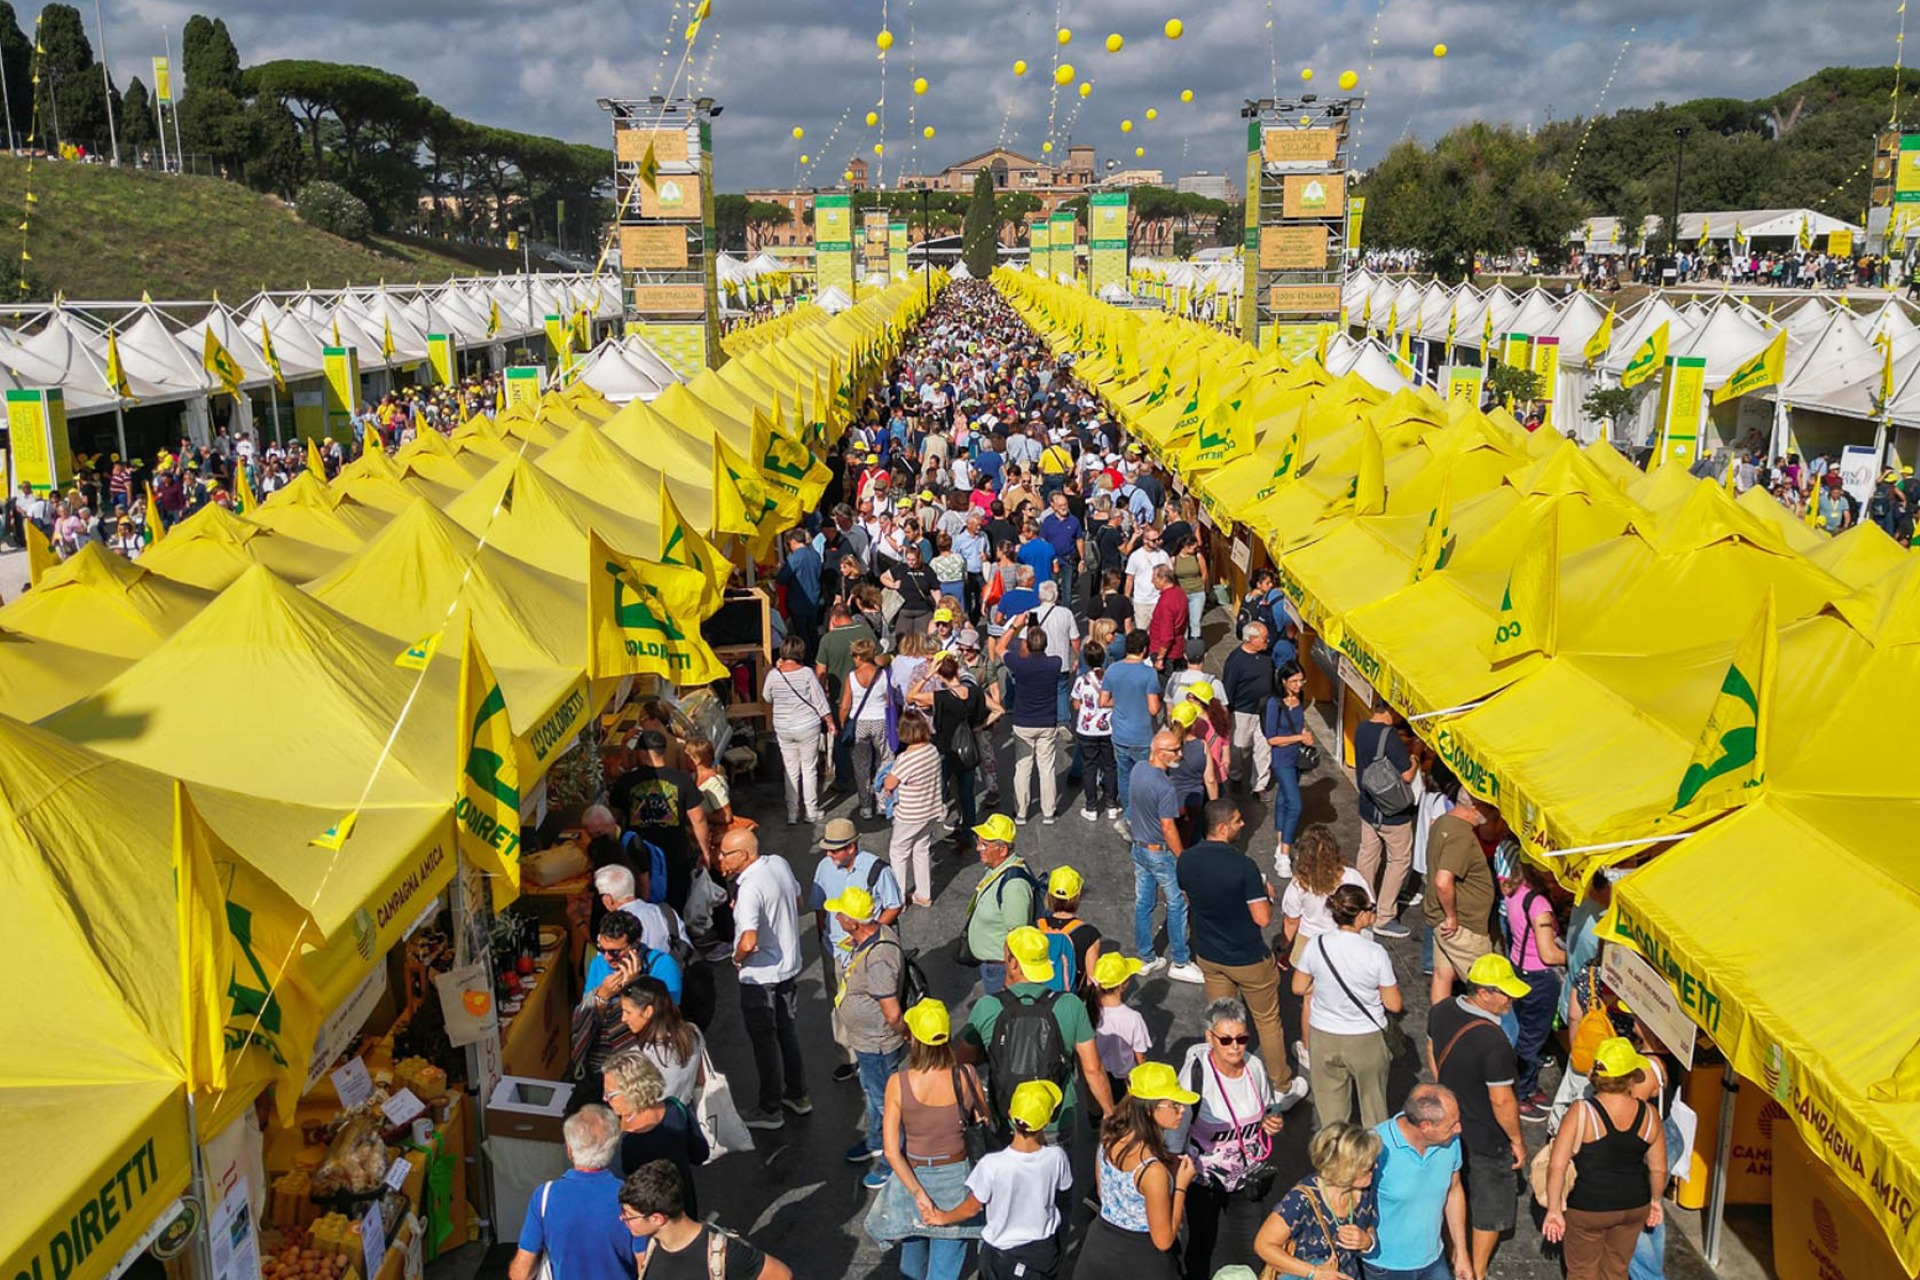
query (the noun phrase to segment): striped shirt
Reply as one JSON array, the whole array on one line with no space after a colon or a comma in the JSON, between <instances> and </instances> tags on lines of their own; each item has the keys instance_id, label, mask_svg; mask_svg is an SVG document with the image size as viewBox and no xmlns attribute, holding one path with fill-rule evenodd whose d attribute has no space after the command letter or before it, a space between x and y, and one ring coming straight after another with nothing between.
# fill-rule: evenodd
<instances>
[{"instance_id":1,"label":"striped shirt","mask_svg":"<svg viewBox=\"0 0 1920 1280\"><path fill-rule=\"evenodd\" d=\"M941 798L942 776L939 753L930 743L904 749L892 762L892 775L900 781L895 794L894 822L899 825L924 823L938 817L944 812Z\"/></svg>"}]
</instances>

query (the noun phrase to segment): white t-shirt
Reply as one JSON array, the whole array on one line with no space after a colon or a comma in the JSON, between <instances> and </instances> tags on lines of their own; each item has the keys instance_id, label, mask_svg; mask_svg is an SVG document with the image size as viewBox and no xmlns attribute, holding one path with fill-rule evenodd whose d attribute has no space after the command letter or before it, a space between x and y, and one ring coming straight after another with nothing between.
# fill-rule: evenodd
<instances>
[{"instance_id":1,"label":"white t-shirt","mask_svg":"<svg viewBox=\"0 0 1920 1280\"><path fill-rule=\"evenodd\" d=\"M985 1207L985 1223L982 1240L998 1249L1011 1249L1053 1236L1061 1225L1054 1198L1072 1185L1072 1173L1065 1149L1049 1145L1035 1152L1022 1152L1009 1148L987 1155L968 1175L966 1187Z\"/></svg>"},{"instance_id":2,"label":"white t-shirt","mask_svg":"<svg viewBox=\"0 0 1920 1280\"><path fill-rule=\"evenodd\" d=\"M1300 918L1299 934L1309 939L1337 929L1327 906L1327 896L1314 894L1303 888L1298 880L1290 880L1281 900L1282 916L1288 918ZM1341 885L1354 884L1368 891L1369 900L1373 893L1365 878L1353 866L1343 869Z\"/></svg>"},{"instance_id":3,"label":"white t-shirt","mask_svg":"<svg viewBox=\"0 0 1920 1280\"><path fill-rule=\"evenodd\" d=\"M1074 665L1072 642L1079 637L1079 629L1071 609L1057 603L1051 605L1043 603L1031 615L1047 636L1046 654L1059 660L1063 671L1071 670Z\"/></svg>"},{"instance_id":4,"label":"white t-shirt","mask_svg":"<svg viewBox=\"0 0 1920 1280\"><path fill-rule=\"evenodd\" d=\"M1090 737L1111 737L1112 708L1098 705L1103 686L1101 672L1089 671L1077 677L1070 690L1075 717L1074 729L1078 735Z\"/></svg>"},{"instance_id":5,"label":"white t-shirt","mask_svg":"<svg viewBox=\"0 0 1920 1280\"><path fill-rule=\"evenodd\" d=\"M1096 1034L1096 1047L1101 1063L1108 1074L1125 1078L1139 1061L1135 1054L1146 1054L1151 1048L1151 1038L1143 1016L1134 1008L1123 1003L1115 1006L1101 1006Z\"/></svg>"},{"instance_id":6,"label":"white t-shirt","mask_svg":"<svg viewBox=\"0 0 1920 1280\"><path fill-rule=\"evenodd\" d=\"M662 1076L664 1088L663 1096L676 1098L690 1109L694 1106L697 1081L704 1051L704 1037L695 1027L696 1047L687 1059L678 1062L673 1058L671 1049L662 1044L650 1045L640 1051L654 1065Z\"/></svg>"},{"instance_id":7,"label":"white t-shirt","mask_svg":"<svg viewBox=\"0 0 1920 1280\"><path fill-rule=\"evenodd\" d=\"M1143 547L1138 548L1128 557L1124 572L1132 578L1132 599L1137 606L1151 606L1158 600L1159 588L1153 584L1153 572L1155 568L1171 564L1171 557L1162 549L1148 549Z\"/></svg>"},{"instance_id":8,"label":"white t-shirt","mask_svg":"<svg viewBox=\"0 0 1920 1280\"><path fill-rule=\"evenodd\" d=\"M1379 989L1398 985L1388 952L1377 943L1358 934L1336 930L1319 935L1305 947L1297 968L1314 978L1309 1025L1314 1030L1343 1035L1360 1035L1385 1029L1386 1016ZM1358 1004L1347 995L1350 989Z\"/></svg>"},{"instance_id":9,"label":"white t-shirt","mask_svg":"<svg viewBox=\"0 0 1920 1280\"><path fill-rule=\"evenodd\" d=\"M636 898L621 905L618 909L634 917L641 925L643 944L653 951L669 951L675 937L691 946L684 921L668 907Z\"/></svg>"},{"instance_id":10,"label":"white t-shirt","mask_svg":"<svg viewBox=\"0 0 1920 1280\"><path fill-rule=\"evenodd\" d=\"M799 886L787 862L781 856L762 854L739 874L735 913L736 932L756 932L756 949L739 969L739 980L750 985L772 985L798 976L802 966L798 920Z\"/></svg>"}]
</instances>

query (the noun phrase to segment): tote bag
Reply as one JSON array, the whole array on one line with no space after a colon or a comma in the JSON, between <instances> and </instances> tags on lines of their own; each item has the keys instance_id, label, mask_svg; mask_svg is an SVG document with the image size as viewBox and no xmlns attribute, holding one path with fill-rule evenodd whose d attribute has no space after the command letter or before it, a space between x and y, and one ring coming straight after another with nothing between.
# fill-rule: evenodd
<instances>
[{"instance_id":1,"label":"tote bag","mask_svg":"<svg viewBox=\"0 0 1920 1280\"><path fill-rule=\"evenodd\" d=\"M753 1150L753 1142L732 1097L728 1079L717 1070L703 1044L702 1061L704 1080L696 1099L696 1118L711 1150L711 1159L730 1152Z\"/></svg>"}]
</instances>

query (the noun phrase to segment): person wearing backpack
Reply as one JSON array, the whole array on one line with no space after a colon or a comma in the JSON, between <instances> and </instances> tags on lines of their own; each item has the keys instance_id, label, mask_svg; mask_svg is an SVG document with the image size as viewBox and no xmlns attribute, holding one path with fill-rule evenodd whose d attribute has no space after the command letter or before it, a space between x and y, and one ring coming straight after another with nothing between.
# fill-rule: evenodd
<instances>
[{"instance_id":1,"label":"person wearing backpack","mask_svg":"<svg viewBox=\"0 0 1920 1280\"><path fill-rule=\"evenodd\" d=\"M1049 1133L1072 1134L1078 1105L1077 1074L1103 1115L1114 1106L1108 1079L1099 1058L1093 1027L1084 1001L1048 986L1054 975L1048 938L1031 924L1011 930L1005 941L1006 990L983 996L974 1004L962 1036L961 1058L971 1064L985 1063L989 1069L989 1096L996 1124L1006 1132L1009 1117L1008 1104L1018 1086L1029 1081L1045 1081L1062 1090L1063 1102L1048 1128Z\"/></svg>"},{"instance_id":2,"label":"person wearing backpack","mask_svg":"<svg viewBox=\"0 0 1920 1280\"><path fill-rule=\"evenodd\" d=\"M1520 1071L1515 1085L1522 1121L1543 1124L1548 1118L1547 1097L1539 1087L1540 1071L1559 1002L1561 983L1559 974L1567 962L1567 953L1560 939L1556 909L1547 892L1543 873L1523 860L1505 884L1500 911L1507 942L1507 954L1518 975L1532 990L1514 1004L1518 1027L1515 1047Z\"/></svg>"},{"instance_id":3,"label":"person wearing backpack","mask_svg":"<svg viewBox=\"0 0 1920 1280\"><path fill-rule=\"evenodd\" d=\"M1011 980L1001 959L1009 934L1018 927L1030 924L1036 918L1040 889L1037 879L1013 850L1016 828L1012 819L1004 814L994 814L973 829L977 851L986 871L971 894L963 934L963 962L978 963L983 989L990 996L1003 990Z\"/></svg>"},{"instance_id":4,"label":"person wearing backpack","mask_svg":"<svg viewBox=\"0 0 1920 1280\"><path fill-rule=\"evenodd\" d=\"M1049 984L1053 989L1065 992L1083 992L1100 949L1101 935L1094 925L1077 917L1085 879L1074 867L1062 865L1048 875L1043 915L1035 924L1048 939L1055 975Z\"/></svg>"},{"instance_id":5,"label":"person wearing backpack","mask_svg":"<svg viewBox=\"0 0 1920 1280\"><path fill-rule=\"evenodd\" d=\"M639 1256L637 1275L641 1280L792 1280L793 1272L786 1264L768 1255L741 1236L688 1215L677 1172L671 1162L658 1159L628 1174L619 1190L619 1219L635 1239L647 1241L647 1250Z\"/></svg>"},{"instance_id":6,"label":"person wearing backpack","mask_svg":"<svg viewBox=\"0 0 1920 1280\"><path fill-rule=\"evenodd\" d=\"M1416 770L1406 743L1401 739L1391 707L1382 701L1354 732L1354 754L1362 831L1357 857L1357 867L1375 893L1380 915L1373 931L1378 938L1405 939L1411 934L1398 920L1398 897L1411 870L1417 802L1411 784Z\"/></svg>"},{"instance_id":7,"label":"person wearing backpack","mask_svg":"<svg viewBox=\"0 0 1920 1280\"><path fill-rule=\"evenodd\" d=\"M865 1135L845 1152L848 1163L863 1164L884 1160L883 1125L886 1084L905 1057L905 1026L900 995L906 960L897 934L879 922L880 907L870 892L853 884L824 904L846 936L849 952L834 999L832 1015L836 1039L854 1052L858 1077L867 1104ZM863 1182L868 1189L881 1188L891 1173L882 1162L868 1171Z\"/></svg>"}]
</instances>

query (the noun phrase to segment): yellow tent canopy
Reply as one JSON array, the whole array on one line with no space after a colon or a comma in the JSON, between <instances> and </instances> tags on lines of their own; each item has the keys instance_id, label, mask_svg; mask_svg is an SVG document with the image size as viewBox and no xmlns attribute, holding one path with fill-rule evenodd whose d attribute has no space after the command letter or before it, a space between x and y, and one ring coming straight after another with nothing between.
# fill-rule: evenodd
<instances>
[{"instance_id":1,"label":"yellow tent canopy","mask_svg":"<svg viewBox=\"0 0 1920 1280\"><path fill-rule=\"evenodd\" d=\"M576 494L589 495L602 505L656 524L660 523L663 474L609 441L599 427L584 422L560 443L542 455L534 465Z\"/></svg>"},{"instance_id":2,"label":"yellow tent canopy","mask_svg":"<svg viewBox=\"0 0 1920 1280\"><path fill-rule=\"evenodd\" d=\"M78 649L130 659L141 657L199 612L213 597L213 593L165 578L104 548L100 543L88 542L74 555L44 575L39 585L0 609L0 629ZM12 702L3 704L18 715Z\"/></svg>"},{"instance_id":3,"label":"yellow tent canopy","mask_svg":"<svg viewBox=\"0 0 1920 1280\"><path fill-rule=\"evenodd\" d=\"M636 399L623 406L601 429L601 437L619 447L624 453L662 472L674 501L686 518L707 535L751 534L755 527L747 518L738 487L715 462L712 440L694 438L651 409L645 402Z\"/></svg>"},{"instance_id":4,"label":"yellow tent canopy","mask_svg":"<svg viewBox=\"0 0 1920 1280\"><path fill-rule=\"evenodd\" d=\"M276 533L342 553L354 552L385 524L391 513L353 498L343 489L331 488L309 472L302 469L289 484L273 494L245 518Z\"/></svg>"},{"instance_id":5,"label":"yellow tent canopy","mask_svg":"<svg viewBox=\"0 0 1920 1280\"><path fill-rule=\"evenodd\" d=\"M446 509L446 514L468 531L529 564L571 581L585 582L587 570L587 531L594 528L614 548L644 559L657 559L661 549L660 526L637 517L604 507L554 480L529 461L509 458Z\"/></svg>"},{"instance_id":6,"label":"yellow tent canopy","mask_svg":"<svg viewBox=\"0 0 1920 1280\"><path fill-rule=\"evenodd\" d=\"M43 718L93 693L131 664L131 658L95 652L0 629L0 707L26 722Z\"/></svg>"},{"instance_id":7,"label":"yellow tent canopy","mask_svg":"<svg viewBox=\"0 0 1920 1280\"><path fill-rule=\"evenodd\" d=\"M338 564L344 553L274 532L211 503L171 528L161 540L147 548L140 559L141 567L167 578L217 593L256 563L291 582L303 582L318 576Z\"/></svg>"}]
</instances>

